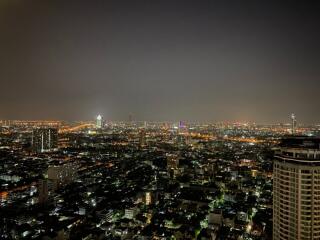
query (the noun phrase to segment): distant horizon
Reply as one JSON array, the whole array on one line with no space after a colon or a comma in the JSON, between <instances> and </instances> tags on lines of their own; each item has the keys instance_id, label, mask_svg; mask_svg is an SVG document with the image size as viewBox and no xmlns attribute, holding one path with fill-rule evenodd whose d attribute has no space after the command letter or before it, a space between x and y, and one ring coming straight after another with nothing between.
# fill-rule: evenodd
<instances>
[{"instance_id":1,"label":"distant horizon","mask_svg":"<svg viewBox=\"0 0 320 240\"><path fill-rule=\"evenodd\" d=\"M291 124L290 120L285 121L273 122L268 122L246 121L229 120L209 121L191 121L182 119L178 120L144 120L134 119L130 121L128 120L121 120L107 119L102 116L104 121L107 123L109 122L114 123L120 122L123 123L130 123L128 122L137 123L141 123L145 122L150 123L172 123L170 124L179 123L179 121L181 121L188 124L239 124L243 125L247 124L254 125L281 125L279 124L289 125ZM67 120L63 119L1 119L0 117L0 122L9 121L15 121L38 122L64 122L68 123L81 122L95 122L96 118L88 119ZM320 126L320 120L319 122L309 123L301 122L297 121L297 126L301 125L304 126L308 125L315 126Z\"/></svg>"}]
</instances>

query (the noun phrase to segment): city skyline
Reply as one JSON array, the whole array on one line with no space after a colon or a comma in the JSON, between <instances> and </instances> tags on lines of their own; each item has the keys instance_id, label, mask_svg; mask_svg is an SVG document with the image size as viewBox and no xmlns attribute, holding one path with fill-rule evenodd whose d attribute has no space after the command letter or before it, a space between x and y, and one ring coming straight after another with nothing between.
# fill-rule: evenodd
<instances>
[{"instance_id":1,"label":"city skyline","mask_svg":"<svg viewBox=\"0 0 320 240\"><path fill-rule=\"evenodd\" d=\"M307 1L283 1L147 0L0 0L0 239L71 240L170 240L297 240L320 239L320 110L319 92L320 86L320 3Z\"/></svg>"},{"instance_id":2,"label":"city skyline","mask_svg":"<svg viewBox=\"0 0 320 240\"><path fill-rule=\"evenodd\" d=\"M168 123L175 124L179 125L182 121L178 119L174 120L152 120L148 121L141 119L133 119L131 114L127 119L116 120L112 119L104 119L104 116L99 114L94 116L90 119L78 119L74 120L58 119L22 119L24 118L18 119L0 119L0 123L7 124L18 122L25 122L30 124L35 123L41 123L45 125L47 121L48 122L54 122L59 123L63 122L68 123L87 122L91 122L97 125L98 121L102 121L104 124L121 122L124 123ZM253 125L286 125L292 128L292 120L289 115L287 120L275 122L267 122L245 121L240 121L236 120L230 121L226 120L216 121L195 121L183 120L184 123L189 124L228 124ZM319 126L319 123L312 123L298 122L295 118L295 127L302 126Z\"/></svg>"},{"instance_id":3,"label":"city skyline","mask_svg":"<svg viewBox=\"0 0 320 240\"><path fill-rule=\"evenodd\" d=\"M1 65L0 80L3 89L0 99L0 119L61 119L66 120L89 119L98 114L112 120L127 120L131 114L133 119L151 121L175 121L180 120L204 122L233 121L266 123L287 122L288 115L294 112L299 123L318 124L320 113L314 110L319 107L318 92L320 88L319 55L318 3L293 3L287 4L270 1L266 3L225 3L209 1L154 1L110 1L106 2L88 1L39 1L27 2L15 0L1 2L0 7L1 16L0 61Z\"/></svg>"}]
</instances>

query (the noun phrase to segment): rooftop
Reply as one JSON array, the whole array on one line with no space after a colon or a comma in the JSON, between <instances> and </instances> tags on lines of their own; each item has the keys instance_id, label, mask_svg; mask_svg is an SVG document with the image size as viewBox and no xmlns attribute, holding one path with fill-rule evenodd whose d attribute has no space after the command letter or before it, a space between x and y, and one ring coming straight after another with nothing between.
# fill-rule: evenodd
<instances>
[{"instance_id":1,"label":"rooftop","mask_svg":"<svg viewBox=\"0 0 320 240\"><path fill-rule=\"evenodd\" d=\"M300 136L287 136L282 139L279 145L280 145L280 147L290 148L309 149L320 149L320 137L316 137Z\"/></svg>"}]
</instances>

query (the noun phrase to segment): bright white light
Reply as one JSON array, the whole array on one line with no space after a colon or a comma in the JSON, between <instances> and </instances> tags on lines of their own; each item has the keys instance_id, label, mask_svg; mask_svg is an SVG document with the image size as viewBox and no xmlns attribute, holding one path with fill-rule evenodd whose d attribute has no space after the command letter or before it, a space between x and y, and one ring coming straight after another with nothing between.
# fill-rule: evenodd
<instances>
[{"instance_id":1,"label":"bright white light","mask_svg":"<svg viewBox=\"0 0 320 240\"><path fill-rule=\"evenodd\" d=\"M98 115L97 118L97 120L102 120L102 116L100 115Z\"/></svg>"}]
</instances>

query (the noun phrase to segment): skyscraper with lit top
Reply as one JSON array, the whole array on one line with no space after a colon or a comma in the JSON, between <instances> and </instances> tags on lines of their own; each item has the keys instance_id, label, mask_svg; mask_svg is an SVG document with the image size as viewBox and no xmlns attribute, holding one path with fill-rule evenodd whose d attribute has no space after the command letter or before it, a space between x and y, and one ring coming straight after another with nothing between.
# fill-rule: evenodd
<instances>
[{"instance_id":1,"label":"skyscraper with lit top","mask_svg":"<svg viewBox=\"0 0 320 240\"><path fill-rule=\"evenodd\" d=\"M96 119L96 127L97 129L101 129L103 126L103 119L101 115L98 115Z\"/></svg>"}]
</instances>

